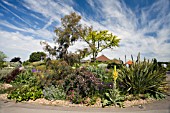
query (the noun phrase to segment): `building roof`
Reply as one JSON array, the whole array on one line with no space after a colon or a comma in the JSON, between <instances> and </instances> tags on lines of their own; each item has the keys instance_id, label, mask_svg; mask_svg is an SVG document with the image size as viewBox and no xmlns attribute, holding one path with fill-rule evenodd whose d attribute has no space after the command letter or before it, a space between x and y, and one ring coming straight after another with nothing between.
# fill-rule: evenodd
<instances>
[{"instance_id":1,"label":"building roof","mask_svg":"<svg viewBox=\"0 0 170 113\"><path fill-rule=\"evenodd\" d=\"M103 55L100 56L95 59L98 61L104 62L105 61L109 61L110 59Z\"/></svg>"},{"instance_id":2,"label":"building roof","mask_svg":"<svg viewBox=\"0 0 170 113\"><path fill-rule=\"evenodd\" d=\"M130 60L125 63L126 64L130 64L130 65L134 63Z\"/></svg>"}]
</instances>

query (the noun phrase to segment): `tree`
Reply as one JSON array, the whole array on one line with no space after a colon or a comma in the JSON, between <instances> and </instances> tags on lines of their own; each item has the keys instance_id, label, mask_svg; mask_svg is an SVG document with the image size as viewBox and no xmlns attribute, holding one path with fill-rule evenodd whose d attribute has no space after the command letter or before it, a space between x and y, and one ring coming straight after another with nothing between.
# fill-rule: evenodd
<instances>
[{"instance_id":1,"label":"tree","mask_svg":"<svg viewBox=\"0 0 170 113\"><path fill-rule=\"evenodd\" d=\"M41 41L40 44L45 46L43 48L45 52L46 50L49 54L49 57L52 57L58 55L56 53L56 49L57 49L55 45L53 49L47 42L45 42Z\"/></svg>"},{"instance_id":2,"label":"tree","mask_svg":"<svg viewBox=\"0 0 170 113\"><path fill-rule=\"evenodd\" d=\"M106 30L102 30L104 31L92 31L87 35L89 36L83 37L82 37L85 42L89 45L90 50L89 54L92 54L92 60L95 61L97 56L99 52L103 51L103 50L108 48L113 49L113 47L118 47L119 45L120 39L117 38L117 36L115 36L111 33L107 33L109 32Z\"/></svg>"},{"instance_id":3,"label":"tree","mask_svg":"<svg viewBox=\"0 0 170 113\"><path fill-rule=\"evenodd\" d=\"M10 62L18 62L22 64L21 60L20 62L21 58L19 57L15 57L13 58L12 58Z\"/></svg>"},{"instance_id":4,"label":"tree","mask_svg":"<svg viewBox=\"0 0 170 113\"><path fill-rule=\"evenodd\" d=\"M6 57L7 59L7 57L1 50L0 52L0 63L2 60L3 62Z\"/></svg>"},{"instance_id":5,"label":"tree","mask_svg":"<svg viewBox=\"0 0 170 113\"><path fill-rule=\"evenodd\" d=\"M80 16L75 13L72 13L69 15L64 16L64 18L61 18L61 24L62 26L55 29L55 32L57 37L54 38L54 42L58 44L60 46L57 48L57 52L59 53L58 57L61 58L67 59L68 58L64 58L68 53L67 49L68 49L70 45L73 45L73 43L82 37L86 36L89 32L92 29L88 27L81 27L83 26L79 23L81 19L81 16Z\"/></svg>"},{"instance_id":6,"label":"tree","mask_svg":"<svg viewBox=\"0 0 170 113\"><path fill-rule=\"evenodd\" d=\"M2 68L5 58L7 58L7 57L1 50L0 53L0 68Z\"/></svg>"},{"instance_id":7,"label":"tree","mask_svg":"<svg viewBox=\"0 0 170 113\"><path fill-rule=\"evenodd\" d=\"M31 62L39 61L43 59L45 59L46 55L44 52L34 52L32 53L31 54L29 60Z\"/></svg>"},{"instance_id":8,"label":"tree","mask_svg":"<svg viewBox=\"0 0 170 113\"><path fill-rule=\"evenodd\" d=\"M67 15L62 18L61 19L61 27L56 28L54 32L56 33L56 37L54 38L54 42L59 46L53 48L46 43L47 42L43 42L41 43L45 45L44 49L49 52L49 54L53 55L57 55L57 59L58 58L66 60L71 56L76 56L74 55L69 55L68 50L69 47L74 44L74 42L80 39L81 40L86 41L89 46L89 48L85 48L84 50L78 50L79 52L79 56L76 58L82 58L90 54L94 55L93 56L94 61L95 60L99 52L103 51L104 49L111 48L118 46L120 39L117 38L117 36L113 36L112 33L108 33L108 31L107 30L103 31L94 31L93 32L92 27L84 26L83 27L81 23L80 25L81 16L80 16L75 13L71 13L70 15ZM90 47L90 51L89 53L89 49ZM55 53L57 52L58 54Z\"/></svg>"}]
</instances>

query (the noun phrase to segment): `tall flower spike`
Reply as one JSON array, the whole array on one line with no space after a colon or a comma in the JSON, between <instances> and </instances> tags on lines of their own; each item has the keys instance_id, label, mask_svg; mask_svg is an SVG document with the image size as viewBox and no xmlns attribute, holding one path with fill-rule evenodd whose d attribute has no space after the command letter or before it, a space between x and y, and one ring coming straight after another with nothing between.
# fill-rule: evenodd
<instances>
[{"instance_id":1,"label":"tall flower spike","mask_svg":"<svg viewBox=\"0 0 170 113\"><path fill-rule=\"evenodd\" d=\"M116 65L114 65L113 77L114 81L115 82L116 82L118 75L118 73L116 69Z\"/></svg>"}]
</instances>

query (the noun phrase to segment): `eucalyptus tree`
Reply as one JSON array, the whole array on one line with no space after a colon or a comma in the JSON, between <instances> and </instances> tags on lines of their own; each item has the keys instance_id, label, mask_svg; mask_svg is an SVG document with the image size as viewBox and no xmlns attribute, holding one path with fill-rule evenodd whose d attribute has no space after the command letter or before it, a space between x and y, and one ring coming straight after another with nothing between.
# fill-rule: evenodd
<instances>
[{"instance_id":1,"label":"eucalyptus tree","mask_svg":"<svg viewBox=\"0 0 170 113\"><path fill-rule=\"evenodd\" d=\"M67 15L62 18L61 19L61 27L59 27L55 29L56 37L54 38L54 42L58 44L59 48L58 46L57 52L59 52L59 58L65 58L68 53L68 49L72 44L73 46L74 42L81 38L86 36L91 30L92 28L84 26L82 26L81 22L80 24L81 17L82 16L78 15L74 12L69 15Z\"/></svg>"}]
</instances>

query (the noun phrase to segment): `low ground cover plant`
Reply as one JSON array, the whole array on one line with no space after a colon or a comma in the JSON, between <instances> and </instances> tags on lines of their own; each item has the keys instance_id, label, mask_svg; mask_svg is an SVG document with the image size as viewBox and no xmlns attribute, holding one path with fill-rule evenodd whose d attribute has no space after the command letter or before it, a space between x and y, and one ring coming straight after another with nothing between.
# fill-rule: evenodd
<instances>
[{"instance_id":1,"label":"low ground cover plant","mask_svg":"<svg viewBox=\"0 0 170 113\"><path fill-rule=\"evenodd\" d=\"M48 87L45 87L43 90L43 92L44 98L48 100L65 100L66 98L66 94L63 87L58 85L52 85Z\"/></svg>"},{"instance_id":2,"label":"low ground cover plant","mask_svg":"<svg viewBox=\"0 0 170 113\"><path fill-rule=\"evenodd\" d=\"M8 95L8 97L9 99L13 99L17 102L24 101L28 101L29 99L33 100L37 100L35 99L43 97L43 94L41 86L38 81L37 76L34 75L31 70L25 70L27 71L20 73L22 74L17 75L16 79L11 82L11 85L12 83L14 88Z\"/></svg>"}]
</instances>

